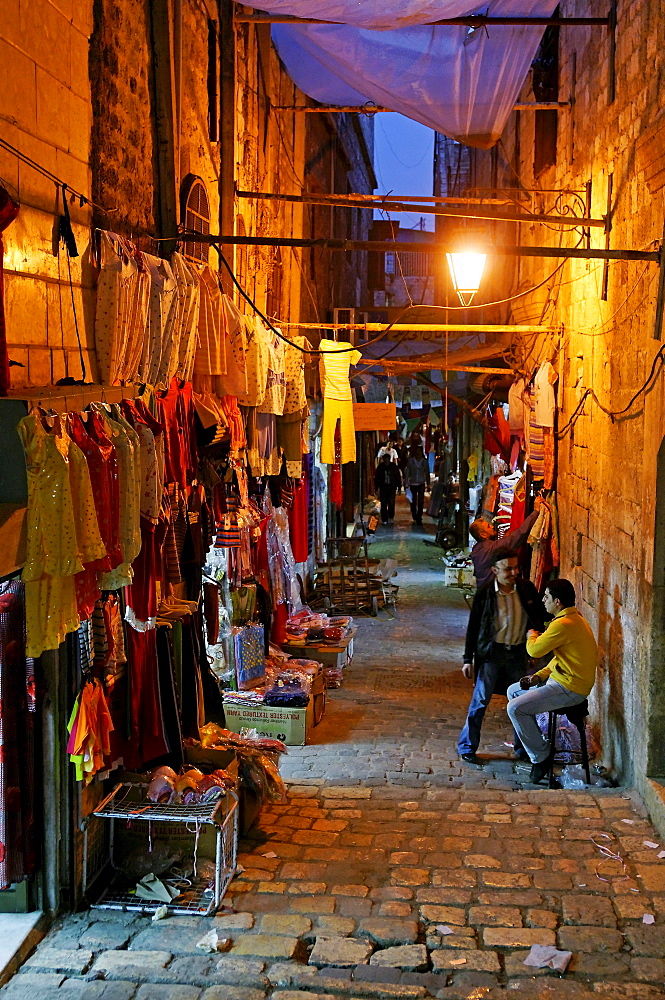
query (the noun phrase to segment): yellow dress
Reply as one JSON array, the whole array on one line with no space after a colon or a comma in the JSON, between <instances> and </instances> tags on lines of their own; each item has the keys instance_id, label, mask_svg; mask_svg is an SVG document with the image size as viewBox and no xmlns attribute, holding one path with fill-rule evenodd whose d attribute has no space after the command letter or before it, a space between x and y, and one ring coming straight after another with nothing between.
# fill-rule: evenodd
<instances>
[{"instance_id":1,"label":"yellow dress","mask_svg":"<svg viewBox=\"0 0 665 1000\"><path fill-rule=\"evenodd\" d=\"M31 413L19 422L17 429L25 451L28 483L27 556L22 574L26 596L26 656L36 657L46 650L56 649L67 634L79 627L75 590L74 574L83 571L83 564L105 557L106 551L99 532L88 468L83 454L66 433L58 418L53 431L47 431L37 416Z\"/></svg>"}]
</instances>

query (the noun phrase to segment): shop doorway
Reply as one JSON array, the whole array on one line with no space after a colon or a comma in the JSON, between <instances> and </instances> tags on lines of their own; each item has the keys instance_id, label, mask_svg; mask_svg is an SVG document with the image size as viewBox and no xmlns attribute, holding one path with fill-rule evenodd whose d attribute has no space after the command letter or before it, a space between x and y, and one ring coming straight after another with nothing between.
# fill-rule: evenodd
<instances>
[{"instance_id":1,"label":"shop doorway","mask_svg":"<svg viewBox=\"0 0 665 1000\"><path fill-rule=\"evenodd\" d=\"M659 449L657 469L652 606L652 626L650 668L648 679L647 701L648 707L647 776L653 779L665 780L665 437Z\"/></svg>"}]
</instances>

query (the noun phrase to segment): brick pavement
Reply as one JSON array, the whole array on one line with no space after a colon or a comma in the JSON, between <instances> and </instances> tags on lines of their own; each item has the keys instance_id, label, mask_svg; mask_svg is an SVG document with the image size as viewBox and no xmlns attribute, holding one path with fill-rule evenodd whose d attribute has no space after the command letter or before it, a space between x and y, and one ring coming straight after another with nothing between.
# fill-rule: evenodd
<instances>
[{"instance_id":1,"label":"brick pavement","mask_svg":"<svg viewBox=\"0 0 665 1000\"><path fill-rule=\"evenodd\" d=\"M309 746L291 750L281 766L289 785L288 801L268 807L238 855L244 871L234 881L217 918L176 917L154 924L147 918L94 910L61 919L0 996L12 1000L266 1000L388 997L497 998L509 990L528 1000L595 997L611 1000L665 999L665 861L643 841L659 841L638 798L627 789L550 790L529 785L503 745L510 737L503 700L495 699L485 723L480 754L487 762L482 772L461 766L454 748L471 690L458 669L467 609L462 594L440 586L440 553L425 544L425 534L403 523L376 539L373 552L400 558L400 597L396 619L361 620L356 656ZM565 976L523 965L532 943L572 950L573 958ZM195 944L210 926L231 941L230 950L214 957L200 953ZM622 857L625 864L604 859L597 843ZM654 925L643 923L644 913L654 915Z\"/></svg>"}]
</instances>

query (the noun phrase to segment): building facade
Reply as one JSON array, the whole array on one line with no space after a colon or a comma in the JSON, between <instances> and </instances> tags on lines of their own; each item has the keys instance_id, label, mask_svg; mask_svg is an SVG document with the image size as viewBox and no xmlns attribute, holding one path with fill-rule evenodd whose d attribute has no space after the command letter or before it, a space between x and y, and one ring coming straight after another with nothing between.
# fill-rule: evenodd
<instances>
[{"instance_id":1,"label":"building facade","mask_svg":"<svg viewBox=\"0 0 665 1000\"><path fill-rule=\"evenodd\" d=\"M367 239L372 210L342 211L265 198L256 195L373 191L373 123L353 116L311 115L286 110L309 102L287 75L273 47L268 25L234 24L232 0L75 0L64 5L45 0L18 0L5 10L0 25L0 179L20 211L4 232L4 307L13 396L19 399L61 396L83 406L71 384L100 385L95 343L96 288L100 229L119 234L142 252L167 258L178 247L192 262L217 269L242 312L254 311L240 288L263 314L297 332L298 321L330 322L334 308L366 306L366 254L345 255L314 251L178 240L179 231L257 237L327 237L342 231L353 238ZM43 783L46 788L43 908L54 911L78 903L82 881L82 820L93 806L89 793L74 790L64 745L62 720L69 711L73 684L62 651L43 655L45 678ZM13 409L0 429L0 436L24 414ZM7 500L8 481L0 473L0 503ZM316 346L321 332L312 329L307 336ZM222 254L236 279L235 284L222 262Z\"/></svg>"},{"instance_id":2,"label":"building facade","mask_svg":"<svg viewBox=\"0 0 665 1000\"><path fill-rule=\"evenodd\" d=\"M664 821L665 737L665 672L662 611L665 580L663 529L665 522L663 383L660 373L662 329L656 329L660 269L657 262L514 257L490 259L487 267L501 274L501 288L483 285L478 303L528 293L482 314L485 322L540 323L559 328L560 334L512 338L511 364L529 377L542 361L551 360L557 370L557 490L560 522L561 574L576 583L580 607L600 641L600 666L591 704L606 763L626 782L636 784L653 815ZM564 102L560 110L514 111L499 145L489 152L464 149L439 136L439 193L463 174L466 193L505 192L531 212L610 219L611 229L540 225L536 223L491 223L486 232L488 242L571 248L652 250L660 245L663 229L662 195L665 183L665 118L662 114L665 16L650 4L616 4L616 26L568 26L547 31L520 102ZM565 4L560 9L562 16L592 13L590 6Z\"/></svg>"}]
</instances>

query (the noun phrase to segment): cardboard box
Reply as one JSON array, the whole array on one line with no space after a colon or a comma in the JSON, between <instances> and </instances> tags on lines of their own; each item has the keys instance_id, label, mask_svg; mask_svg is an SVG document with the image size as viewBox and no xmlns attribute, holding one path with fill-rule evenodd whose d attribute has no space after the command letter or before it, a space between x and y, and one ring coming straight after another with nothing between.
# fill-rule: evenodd
<instances>
[{"instance_id":1,"label":"cardboard box","mask_svg":"<svg viewBox=\"0 0 665 1000\"><path fill-rule=\"evenodd\" d=\"M230 770L232 774L237 774L237 768L231 768L230 765L235 763L235 752L232 750L227 750L199 747L191 747L187 746L185 749L185 760L187 763L197 767L205 773L209 773L217 769Z\"/></svg>"},{"instance_id":2,"label":"cardboard box","mask_svg":"<svg viewBox=\"0 0 665 1000\"><path fill-rule=\"evenodd\" d=\"M227 727L236 733L245 728L257 729L258 735L279 739L288 746L303 746L307 741L308 732L315 724L314 698L310 698L308 707L298 708L259 706L247 706L225 703L224 708Z\"/></svg>"},{"instance_id":3,"label":"cardboard box","mask_svg":"<svg viewBox=\"0 0 665 1000\"><path fill-rule=\"evenodd\" d=\"M251 789L241 786L240 790L239 807L239 835L244 836L249 832L258 820L260 816L262 808L262 802Z\"/></svg>"}]
</instances>

